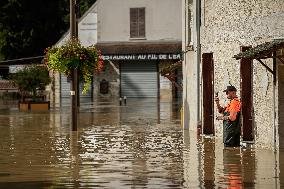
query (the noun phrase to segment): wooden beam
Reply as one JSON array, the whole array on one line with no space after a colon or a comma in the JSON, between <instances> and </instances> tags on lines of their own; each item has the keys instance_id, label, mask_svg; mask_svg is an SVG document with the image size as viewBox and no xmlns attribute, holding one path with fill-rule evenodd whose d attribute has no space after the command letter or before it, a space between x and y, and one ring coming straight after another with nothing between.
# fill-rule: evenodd
<instances>
[{"instance_id":1,"label":"wooden beam","mask_svg":"<svg viewBox=\"0 0 284 189\"><path fill-rule=\"evenodd\" d=\"M242 58L240 61L240 70L241 86L240 90L241 100L246 103L242 103L241 113L242 115L242 130L241 128L243 142L244 141L254 141L254 135L253 114L253 95L252 97L253 91L253 73L252 75L253 69L253 63L252 59ZM251 48L250 46L241 46L240 49L241 52L245 52L247 50Z\"/></svg>"},{"instance_id":2,"label":"wooden beam","mask_svg":"<svg viewBox=\"0 0 284 189\"><path fill-rule=\"evenodd\" d=\"M257 60L271 73L274 75L275 74L273 70L266 65L261 59L255 59Z\"/></svg>"},{"instance_id":3,"label":"wooden beam","mask_svg":"<svg viewBox=\"0 0 284 189\"><path fill-rule=\"evenodd\" d=\"M280 62L284 64L284 60L282 58L278 57L277 57L279 61L280 59Z\"/></svg>"},{"instance_id":4,"label":"wooden beam","mask_svg":"<svg viewBox=\"0 0 284 189\"><path fill-rule=\"evenodd\" d=\"M182 91L183 89L182 85L180 85L180 84L176 82L175 77L170 76L172 75L166 74L168 75L164 75L164 77L168 78L178 89Z\"/></svg>"},{"instance_id":5,"label":"wooden beam","mask_svg":"<svg viewBox=\"0 0 284 189\"><path fill-rule=\"evenodd\" d=\"M273 56L270 58L284 58L284 55L278 55L277 56Z\"/></svg>"},{"instance_id":6,"label":"wooden beam","mask_svg":"<svg viewBox=\"0 0 284 189\"><path fill-rule=\"evenodd\" d=\"M273 81L275 87L276 85L276 58L273 58ZM277 51L273 52L273 55L276 56L276 52Z\"/></svg>"},{"instance_id":7,"label":"wooden beam","mask_svg":"<svg viewBox=\"0 0 284 189\"><path fill-rule=\"evenodd\" d=\"M203 108L203 118L202 122L203 134L210 134L215 135L214 122L214 117L213 119L214 113L214 99L213 95L214 89L213 83L214 79L214 68L213 57L213 53L203 53L202 56L202 79L203 99L203 104L202 102Z\"/></svg>"},{"instance_id":8,"label":"wooden beam","mask_svg":"<svg viewBox=\"0 0 284 189\"><path fill-rule=\"evenodd\" d=\"M263 54L251 57L249 58L254 59L261 59L276 58L284 58L284 55L276 55L278 56L268 53L270 54Z\"/></svg>"}]
</instances>

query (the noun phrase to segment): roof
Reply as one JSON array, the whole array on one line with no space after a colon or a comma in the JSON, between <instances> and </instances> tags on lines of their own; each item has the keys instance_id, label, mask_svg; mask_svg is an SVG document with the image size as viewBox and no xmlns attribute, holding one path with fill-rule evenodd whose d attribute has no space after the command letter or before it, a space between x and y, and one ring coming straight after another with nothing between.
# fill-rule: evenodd
<instances>
[{"instance_id":1,"label":"roof","mask_svg":"<svg viewBox=\"0 0 284 189\"><path fill-rule=\"evenodd\" d=\"M34 57L29 57L17 59L7 60L0 61L0 67L3 66L19 65L34 64L41 64L44 57L45 56L38 56Z\"/></svg>"},{"instance_id":2,"label":"roof","mask_svg":"<svg viewBox=\"0 0 284 189\"><path fill-rule=\"evenodd\" d=\"M266 42L249 49L246 51L240 53L233 56L233 58L239 59L244 58L257 59L261 59L272 58L272 53L280 49L284 48L284 39L280 39L278 40L274 40L270 42Z\"/></svg>"},{"instance_id":3,"label":"roof","mask_svg":"<svg viewBox=\"0 0 284 189\"><path fill-rule=\"evenodd\" d=\"M13 82L9 80L0 80L0 90L18 90L18 89L14 82Z\"/></svg>"},{"instance_id":4,"label":"roof","mask_svg":"<svg viewBox=\"0 0 284 189\"><path fill-rule=\"evenodd\" d=\"M112 55L117 54L115 55L135 54L149 54L170 53L180 53L182 50L182 42L180 41L169 41L165 42L159 41L152 42L146 41L148 42L111 42L97 43L96 46L101 51L103 55Z\"/></svg>"}]
</instances>

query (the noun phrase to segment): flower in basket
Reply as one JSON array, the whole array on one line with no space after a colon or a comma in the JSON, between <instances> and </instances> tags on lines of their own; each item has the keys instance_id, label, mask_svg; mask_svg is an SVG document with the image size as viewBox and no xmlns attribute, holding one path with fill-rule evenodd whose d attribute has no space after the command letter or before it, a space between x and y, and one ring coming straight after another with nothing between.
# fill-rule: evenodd
<instances>
[{"instance_id":1,"label":"flower in basket","mask_svg":"<svg viewBox=\"0 0 284 189\"><path fill-rule=\"evenodd\" d=\"M84 47L78 40L74 39L69 39L64 45L60 46L56 46L48 47L45 51L45 62L50 70L55 71L66 74L69 78L72 69L77 69L79 76L79 81L84 83L82 94L86 94L91 84L94 73L99 73L103 68L103 61L101 56L101 52L94 46Z\"/></svg>"}]
</instances>

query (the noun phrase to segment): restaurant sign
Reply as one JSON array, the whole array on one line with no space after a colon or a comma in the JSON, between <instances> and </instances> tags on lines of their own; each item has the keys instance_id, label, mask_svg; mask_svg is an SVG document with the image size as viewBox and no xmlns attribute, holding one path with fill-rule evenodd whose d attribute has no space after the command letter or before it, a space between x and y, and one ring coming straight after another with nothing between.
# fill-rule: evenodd
<instances>
[{"instance_id":1,"label":"restaurant sign","mask_svg":"<svg viewBox=\"0 0 284 189\"><path fill-rule=\"evenodd\" d=\"M179 53L175 54L139 54L121 55L104 55L102 56L103 60L180 60L181 58L181 54L177 54Z\"/></svg>"}]
</instances>

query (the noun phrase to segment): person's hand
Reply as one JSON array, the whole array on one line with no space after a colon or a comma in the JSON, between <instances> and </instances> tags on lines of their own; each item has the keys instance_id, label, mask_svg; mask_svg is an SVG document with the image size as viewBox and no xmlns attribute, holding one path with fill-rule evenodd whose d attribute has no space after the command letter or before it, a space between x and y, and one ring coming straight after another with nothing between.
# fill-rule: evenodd
<instances>
[{"instance_id":1,"label":"person's hand","mask_svg":"<svg viewBox=\"0 0 284 189\"><path fill-rule=\"evenodd\" d=\"M217 104L219 104L220 101L219 97L215 97L215 99L214 99Z\"/></svg>"},{"instance_id":2,"label":"person's hand","mask_svg":"<svg viewBox=\"0 0 284 189\"><path fill-rule=\"evenodd\" d=\"M216 120L223 120L224 118L224 116L218 116L217 115Z\"/></svg>"},{"instance_id":3,"label":"person's hand","mask_svg":"<svg viewBox=\"0 0 284 189\"><path fill-rule=\"evenodd\" d=\"M230 116L225 116L221 115L223 116L218 116L217 115L216 120L229 120L230 118Z\"/></svg>"}]
</instances>

